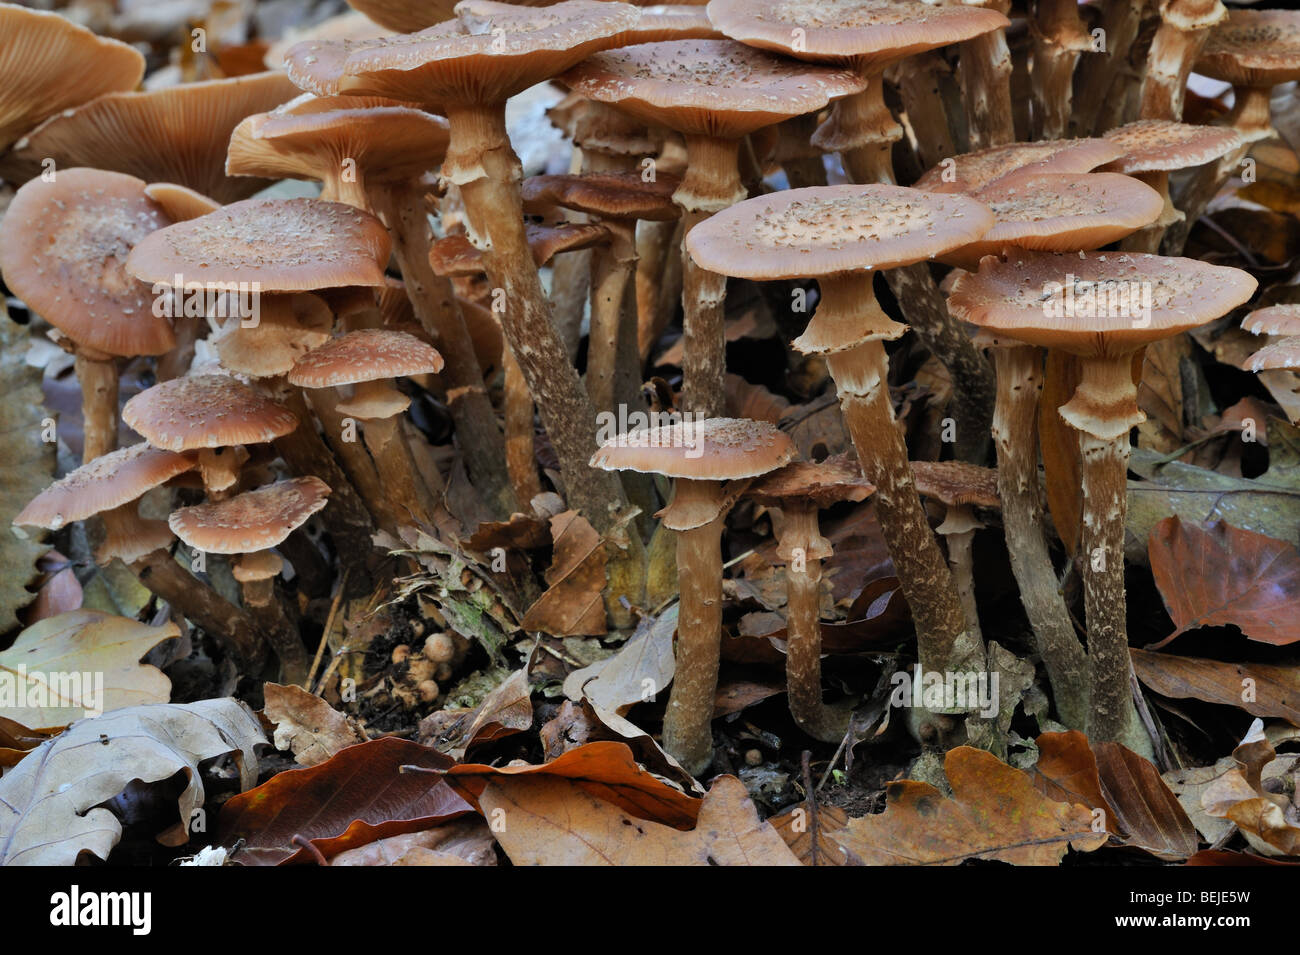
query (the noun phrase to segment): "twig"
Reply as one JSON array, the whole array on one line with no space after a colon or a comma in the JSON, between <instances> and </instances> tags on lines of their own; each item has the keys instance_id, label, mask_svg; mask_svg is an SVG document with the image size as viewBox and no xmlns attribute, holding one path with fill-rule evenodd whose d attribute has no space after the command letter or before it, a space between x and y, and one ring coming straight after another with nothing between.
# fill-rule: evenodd
<instances>
[{"instance_id":1,"label":"twig","mask_svg":"<svg viewBox=\"0 0 1300 955\"><path fill-rule=\"evenodd\" d=\"M303 687L308 690L313 684L313 680L322 660L346 587L349 570L345 569L342 575L338 591L333 601L323 629L323 633Z\"/></svg>"}]
</instances>

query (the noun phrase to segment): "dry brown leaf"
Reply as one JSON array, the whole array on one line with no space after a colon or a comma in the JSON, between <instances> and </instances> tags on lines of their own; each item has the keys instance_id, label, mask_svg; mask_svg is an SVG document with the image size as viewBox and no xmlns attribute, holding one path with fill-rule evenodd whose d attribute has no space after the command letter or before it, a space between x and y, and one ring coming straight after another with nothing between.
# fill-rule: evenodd
<instances>
[{"instance_id":1,"label":"dry brown leaf","mask_svg":"<svg viewBox=\"0 0 1300 955\"><path fill-rule=\"evenodd\" d=\"M769 821L795 855L806 866L845 866L848 861L847 852L833 837L848 824L849 818L844 810L835 806L817 806L814 814L806 803L802 803L789 810L773 817Z\"/></svg>"},{"instance_id":2,"label":"dry brown leaf","mask_svg":"<svg viewBox=\"0 0 1300 955\"><path fill-rule=\"evenodd\" d=\"M1206 786L1201 795L1202 805L1209 815L1232 820L1254 850L1266 856L1300 856L1300 809L1283 795L1268 791L1263 784L1269 764L1273 763L1277 754L1265 736L1262 721L1256 720L1232 755L1237 765ZM1287 761L1293 771L1296 758L1292 757Z\"/></svg>"},{"instance_id":3,"label":"dry brown leaf","mask_svg":"<svg viewBox=\"0 0 1300 955\"><path fill-rule=\"evenodd\" d=\"M549 589L529 608L520 624L521 628L564 636L606 634L605 611L603 601L606 555L602 539L592 526L575 511L566 511L550 519L551 533L554 543L553 562L545 576Z\"/></svg>"},{"instance_id":4,"label":"dry brown leaf","mask_svg":"<svg viewBox=\"0 0 1300 955\"><path fill-rule=\"evenodd\" d=\"M402 834L381 839L363 846L343 851L330 860L330 866L495 866L497 862L494 839L482 819L476 816L466 816L444 825L420 832Z\"/></svg>"},{"instance_id":5,"label":"dry brown leaf","mask_svg":"<svg viewBox=\"0 0 1300 955\"><path fill-rule=\"evenodd\" d=\"M464 713L426 742L440 751L458 760L463 759L469 748L509 735L527 730L532 726L533 716L527 666L515 671L487 695L477 707Z\"/></svg>"},{"instance_id":6,"label":"dry brown leaf","mask_svg":"<svg viewBox=\"0 0 1300 955\"><path fill-rule=\"evenodd\" d=\"M1296 666L1250 663L1233 663L1145 651L1133 648L1131 652L1135 671L1140 681L1158 694L1172 698L1189 698L1236 707L1258 717L1278 717L1300 727L1300 670Z\"/></svg>"},{"instance_id":7,"label":"dry brown leaf","mask_svg":"<svg viewBox=\"0 0 1300 955\"><path fill-rule=\"evenodd\" d=\"M296 685L265 683L264 690L266 718L275 724L274 743L277 749L293 751L297 764L304 767L316 765L328 759L345 747L365 741L366 737L346 715L334 709L326 701Z\"/></svg>"}]
</instances>

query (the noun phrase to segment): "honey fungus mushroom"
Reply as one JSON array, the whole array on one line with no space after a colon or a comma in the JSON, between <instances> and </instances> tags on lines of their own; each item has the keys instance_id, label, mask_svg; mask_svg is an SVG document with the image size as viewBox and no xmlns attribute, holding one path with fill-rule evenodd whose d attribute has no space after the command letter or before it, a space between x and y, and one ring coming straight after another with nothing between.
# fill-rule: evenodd
<instances>
[{"instance_id":1,"label":"honey fungus mushroom","mask_svg":"<svg viewBox=\"0 0 1300 955\"><path fill-rule=\"evenodd\" d=\"M1066 139L1043 142L1019 142L989 147L950 158L929 169L913 184L913 188L931 192L973 194L1013 173L1087 173L1124 155L1120 144L1099 138L1088 139Z\"/></svg>"},{"instance_id":2,"label":"honey fungus mushroom","mask_svg":"<svg viewBox=\"0 0 1300 955\"><path fill-rule=\"evenodd\" d=\"M789 437L770 424L742 419L693 419L628 433L606 442L592 458L591 466L607 470L628 470L674 478L672 502L658 513L665 527L677 532L677 565L681 594L673 684L665 717L663 736L665 748L687 771L699 776L713 760L711 724L719 668L723 575L721 539L727 512L752 479L788 464L797 453Z\"/></svg>"}]
</instances>

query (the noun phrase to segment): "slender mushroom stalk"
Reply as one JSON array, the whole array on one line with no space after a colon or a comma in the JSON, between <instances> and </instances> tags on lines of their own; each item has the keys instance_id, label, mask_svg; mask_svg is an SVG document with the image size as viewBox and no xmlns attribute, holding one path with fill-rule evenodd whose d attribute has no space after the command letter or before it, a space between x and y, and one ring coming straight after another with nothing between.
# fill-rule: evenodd
<instances>
[{"instance_id":1,"label":"slender mushroom stalk","mask_svg":"<svg viewBox=\"0 0 1300 955\"><path fill-rule=\"evenodd\" d=\"M1159 0L1161 23L1152 41L1142 82L1139 119L1181 120L1188 77L1213 28L1228 19L1227 10L1219 0Z\"/></svg>"},{"instance_id":2,"label":"slender mushroom stalk","mask_svg":"<svg viewBox=\"0 0 1300 955\"><path fill-rule=\"evenodd\" d=\"M727 512L751 479L787 464L796 454L790 438L769 424L741 419L694 419L626 434L605 443L592 459L592 467L608 470L629 470L675 477L673 501L657 515L675 534L680 598L673 685L665 717L663 735L665 748L689 773L702 775L713 759L711 729L720 653L723 573L721 542Z\"/></svg>"},{"instance_id":3,"label":"slender mushroom stalk","mask_svg":"<svg viewBox=\"0 0 1300 955\"><path fill-rule=\"evenodd\" d=\"M958 75L966 108L970 145L972 150L1004 145L1016 141L1011 92L1012 61L1006 38L1007 23L1000 28L981 33L960 44ZM984 0L970 4L1008 16L1011 9L1011 0Z\"/></svg>"},{"instance_id":4,"label":"slender mushroom stalk","mask_svg":"<svg viewBox=\"0 0 1300 955\"><path fill-rule=\"evenodd\" d=\"M798 188L827 185L827 178L823 152L812 144L811 140L820 122L818 114L810 113L781 122L778 126L779 136L777 152L774 158L784 171L790 188Z\"/></svg>"},{"instance_id":5,"label":"slender mushroom stalk","mask_svg":"<svg viewBox=\"0 0 1300 955\"><path fill-rule=\"evenodd\" d=\"M824 354L839 394L841 410L867 480L878 489L875 500L883 534L915 619L921 663L927 670L980 669L984 648L959 641L966 629L964 610L919 498L889 394L885 341L901 337L906 327L890 319L876 303L872 285L875 270L896 268L965 245L983 234L993 222L990 210L964 196L941 196L888 185L831 187L796 190L750 200L719 214L687 238L689 252L706 267L725 274L754 279L818 278L822 298L806 331L794 344L801 352Z\"/></svg>"},{"instance_id":6,"label":"slender mushroom stalk","mask_svg":"<svg viewBox=\"0 0 1300 955\"><path fill-rule=\"evenodd\" d=\"M263 550L240 558L234 565L232 574L241 587L244 606L270 640L281 663L281 677L286 683L301 684L307 679L310 662L305 646L275 592L274 581L283 568L283 561L273 550Z\"/></svg>"},{"instance_id":7,"label":"slender mushroom stalk","mask_svg":"<svg viewBox=\"0 0 1300 955\"><path fill-rule=\"evenodd\" d=\"M1204 324L1247 300L1258 284L1245 272L1190 260L1135 254L1082 253L1071 255L1021 253L1006 261L986 257L978 273L959 276L950 297L965 318L999 336L1066 350L1080 357L1080 382L1072 398L1060 408L1060 414L1079 434L1083 473L1082 544L1090 685L1088 735L1095 740L1119 740L1143 753L1152 749L1137 720L1130 682L1124 579L1124 542L1130 429L1143 420L1131 371L1133 352L1146 344ZM1071 303L1085 295L1103 306L1079 313Z\"/></svg>"},{"instance_id":8,"label":"slender mushroom stalk","mask_svg":"<svg viewBox=\"0 0 1300 955\"><path fill-rule=\"evenodd\" d=\"M1031 20L1033 47L1031 73L1035 106L1033 139L1057 140L1066 137L1071 111L1075 68L1081 54L1092 50L1092 39L1080 17L1077 0L1038 0L1035 16Z\"/></svg>"},{"instance_id":9,"label":"slender mushroom stalk","mask_svg":"<svg viewBox=\"0 0 1300 955\"><path fill-rule=\"evenodd\" d=\"M1137 79L1131 72L1129 65L1130 50L1139 33L1146 0L1100 0L1101 14L1098 26L1105 41L1105 49L1092 56L1087 57L1079 64L1070 119L1071 135L1085 137L1104 131L1113 124L1100 122L1100 117L1108 101L1122 103L1127 101L1130 87Z\"/></svg>"}]
</instances>

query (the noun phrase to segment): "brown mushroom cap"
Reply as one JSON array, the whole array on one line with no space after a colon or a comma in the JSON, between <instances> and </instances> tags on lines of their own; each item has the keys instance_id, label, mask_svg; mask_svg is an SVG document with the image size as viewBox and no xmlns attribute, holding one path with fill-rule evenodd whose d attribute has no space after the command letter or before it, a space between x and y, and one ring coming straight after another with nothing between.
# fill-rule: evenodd
<instances>
[{"instance_id":1,"label":"brown mushroom cap","mask_svg":"<svg viewBox=\"0 0 1300 955\"><path fill-rule=\"evenodd\" d=\"M863 69L875 65L881 66L917 53L969 39L1010 25L1010 21L997 11L959 4L944 6L912 0L773 0L759 3L752 0L712 0L708 5L708 17L724 34L751 46L777 51L808 61L841 63Z\"/></svg>"},{"instance_id":2,"label":"brown mushroom cap","mask_svg":"<svg viewBox=\"0 0 1300 955\"><path fill-rule=\"evenodd\" d=\"M110 356L162 355L176 345L170 321L153 312L154 297L149 286L138 281L124 268L130 251L148 235L170 224L161 207L145 194L145 183L131 176L94 169L61 169L52 183L38 177L21 186L11 202L5 217L10 226L0 231L0 268L11 291L78 345Z\"/></svg>"},{"instance_id":3,"label":"brown mushroom cap","mask_svg":"<svg viewBox=\"0 0 1300 955\"><path fill-rule=\"evenodd\" d=\"M268 442L293 431L299 423L294 414L236 379L222 375L199 375L170 380L153 386L133 396L123 407L123 420L156 447L176 451Z\"/></svg>"},{"instance_id":4,"label":"brown mushroom cap","mask_svg":"<svg viewBox=\"0 0 1300 955\"><path fill-rule=\"evenodd\" d=\"M1001 507L997 486L997 474L995 470L957 461L932 462L928 461L914 461L911 465L917 490L922 495L938 501L949 507L962 506L974 506L990 508Z\"/></svg>"},{"instance_id":5,"label":"brown mushroom cap","mask_svg":"<svg viewBox=\"0 0 1300 955\"><path fill-rule=\"evenodd\" d=\"M860 502L875 492L875 487L863 477L855 452L850 451L826 459L820 462L796 461L766 475L759 479L746 491L745 496L763 505L779 507L789 502L808 502L821 509L846 501Z\"/></svg>"},{"instance_id":6,"label":"brown mushroom cap","mask_svg":"<svg viewBox=\"0 0 1300 955\"><path fill-rule=\"evenodd\" d=\"M392 243L383 224L372 215L344 204L312 199L251 199L225 206L210 214L157 231L132 251L126 269L143 281L171 285L179 274L185 283L203 284L258 282L263 291L304 291L349 285L382 286Z\"/></svg>"},{"instance_id":7,"label":"brown mushroom cap","mask_svg":"<svg viewBox=\"0 0 1300 955\"><path fill-rule=\"evenodd\" d=\"M134 501L151 489L196 466L196 455L161 450L142 442L95 458L55 482L27 504L13 520L15 524L35 526L56 530L70 522L79 521Z\"/></svg>"},{"instance_id":8,"label":"brown mushroom cap","mask_svg":"<svg viewBox=\"0 0 1300 955\"><path fill-rule=\"evenodd\" d=\"M296 361L288 376L290 383L303 388L320 388L390 379L402 376L439 372L443 367L443 359L435 348L404 332L381 329L366 329L348 333L308 352Z\"/></svg>"},{"instance_id":9,"label":"brown mushroom cap","mask_svg":"<svg viewBox=\"0 0 1300 955\"><path fill-rule=\"evenodd\" d=\"M187 221L220 209L220 203L188 187L173 183L152 183L145 187L145 193L159 205L172 223Z\"/></svg>"},{"instance_id":10,"label":"brown mushroom cap","mask_svg":"<svg viewBox=\"0 0 1300 955\"><path fill-rule=\"evenodd\" d=\"M590 466L608 470L629 470L695 480L721 481L757 477L788 464L798 453L788 435L766 422L729 418L709 418L701 420L680 421L672 424L629 432L603 444L591 459Z\"/></svg>"},{"instance_id":11,"label":"brown mushroom cap","mask_svg":"<svg viewBox=\"0 0 1300 955\"><path fill-rule=\"evenodd\" d=\"M724 39L724 34L712 24L703 4L670 4L641 6L641 16L635 27L624 33L621 46L673 40L706 39ZM479 0L463 0L462 6L473 6Z\"/></svg>"},{"instance_id":12,"label":"brown mushroom cap","mask_svg":"<svg viewBox=\"0 0 1300 955\"><path fill-rule=\"evenodd\" d=\"M1291 336L1300 335L1300 304L1287 304L1266 307L1252 311L1243 320L1241 324L1242 329L1254 334L1283 335Z\"/></svg>"},{"instance_id":13,"label":"brown mushroom cap","mask_svg":"<svg viewBox=\"0 0 1300 955\"><path fill-rule=\"evenodd\" d=\"M1085 173L1123 156L1123 149L1119 144L1103 139L1078 139L1037 142L1015 143L991 147L945 160L924 173L914 184L914 188L937 193L973 193L992 184L1005 175L1019 171L1070 173ZM945 181L950 169L953 180Z\"/></svg>"},{"instance_id":14,"label":"brown mushroom cap","mask_svg":"<svg viewBox=\"0 0 1300 955\"><path fill-rule=\"evenodd\" d=\"M371 39L393 34L395 29L381 25L378 20L366 14L361 7L370 5L385 6L388 0L362 0L354 5L356 9L334 16L305 28L289 27L280 38L268 47L262 61L268 70L284 69L284 57L288 50L299 43L311 41L326 41ZM425 23L420 26L395 32L412 32L433 24ZM397 6L410 7L412 3L398 1ZM418 7L430 6L425 0L418 0ZM447 16L451 16L451 4L447 4Z\"/></svg>"},{"instance_id":15,"label":"brown mushroom cap","mask_svg":"<svg viewBox=\"0 0 1300 955\"><path fill-rule=\"evenodd\" d=\"M1124 155L1102 167L1104 171L1130 174L1147 171L1171 171L1198 166L1226 155L1241 144L1241 136L1232 127L1195 125L1159 119L1149 119L1133 122L1106 132L1103 137L1124 149Z\"/></svg>"},{"instance_id":16,"label":"brown mushroom cap","mask_svg":"<svg viewBox=\"0 0 1300 955\"><path fill-rule=\"evenodd\" d=\"M318 478L309 476L294 478L223 500L180 509L171 514L168 522L173 532L188 545L204 552L218 554L241 554L252 553L276 546L326 505L330 488Z\"/></svg>"},{"instance_id":17,"label":"brown mushroom cap","mask_svg":"<svg viewBox=\"0 0 1300 955\"><path fill-rule=\"evenodd\" d=\"M983 256L1011 247L1050 252L1062 252L1095 249L1114 242L1157 220L1164 208L1164 199L1159 192L1137 179L1114 173L1018 173L1004 177L973 196L994 211L995 224L976 241L940 257L944 262L974 270Z\"/></svg>"},{"instance_id":18,"label":"brown mushroom cap","mask_svg":"<svg viewBox=\"0 0 1300 955\"><path fill-rule=\"evenodd\" d=\"M1241 86L1267 87L1300 79L1300 10L1253 10L1231 9L1226 21L1213 28L1195 64L1196 72Z\"/></svg>"},{"instance_id":19,"label":"brown mushroom cap","mask_svg":"<svg viewBox=\"0 0 1300 955\"><path fill-rule=\"evenodd\" d=\"M1273 369L1300 369L1300 336L1293 336L1263 347L1247 358L1242 364L1244 371L1257 372Z\"/></svg>"},{"instance_id":20,"label":"brown mushroom cap","mask_svg":"<svg viewBox=\"0 0 1300 955\"><path fill-rule=\"evenodd\" d=\"M1114 357L1127 354L1146 344L1201 325L1219 317L1249 300L1258 283L1242 270L1210 265L1196 260L1137 253L1084 252L1075 254L1015 253L1004 260L990 255L981 262L978 272L960 275L948 300L950 313L957 318L1029 344L1062 349L1086 357ZM1139 307L1150 294L1150 314L1145 322L1132 301L1136 295Z\"/></svg>"},{"instance_id":21,"label":"brown mushroom cap","mask_svg":"<svg viewBox=\"0 0 1300 955\"><path fill-rule=\"evenodd\" d=\"M49 117L103 95L134 89L140 83L145 67L144 57L133 47L113 39L102 38L57 13L38 11L7 3L0 5L0 152L9 148L14 142Z\"/></svg>"},{"instance_id":22,"label":"brown mushroom cap","mask_svg":"<svg viewBox=\"0 0 1300 955\"><path fill-rule=\"evenodd\" d=\"M691 229L685 245L699 267L725 275L760 280L814 277L872 269L888 269L926 260L979 239L993 223L993 216L986 206L966 196L932 194L899 186L871 184L801 188L749 199L718 213Z\"/></svg>"},{"instance_id":23,"label":"brown mushroom cap","mask_svg":"<svg viewBox=\"0 0 1300 955\"><path fill-rule=\"evenodd\" d=\"M286 55L286 69L294 84L322 95L376 95L415 103L441 114L456 106L496 103L560 73L592 53L618 42L619 34L635 26L640 13L624 3L568 0L546 8L512 8L471 24L454 19L413 34L353 42L333 43L308 42L295 46Z\"/></svg>"},{"instance_id":24,"label":"brown mushroom cap","mask_svg":"<svg viewBox=\"0 0 1300 955\"><path fill-rule=\"evenodd\" d=\"M652 134L646 124L607 104L593 101L577 93L570 92L558 103L547 110L547 116L553 126L569 137L575 145L585 151L610 155L642 157L653 154L660 149L660 138Z\"/></svg>"},{"instance_id":25,"label":"brown mushroom cap","mask_svg":"<svg viewBox=\"0 0 1300 955\"><path fill-rule=\"evenodd\" d=\"M261 550L241 557L232 568L232 575L237 582L247 583L270 579L281 573L284 562L273 550Z\"/></svg>"},{"instance_id":26,"label":"brown mushroom cap","mask_svg":"<svg viewBox=\"0 0 1300 955\"><path fill-rule=\"evenodd\" d=\"M454 17L455 0L349 0L349 5L375 23L398 33L414 33Z\"/></svg>"},{"instance_id":27,"label":"brown mushroom cap","mask_svg":"<svg viewBox=\"0 0 1300 955\"><path fill-rule=\"evenodd\" d=\"M448 144L449 134L446 120L392 101L375 98L343 97L316 98L306 93L272 111L248 116L234 129L227 152L226 167L227 175L278 178L304 178L327 181L338 175L346 160L353 159L368 181L410 180L440 166Z\"/></svg>"},{"instance_id":28,"label":"brown mushroom cap","mask_svg":"<svg viewBox=\"0 0 1300 955\"><path fill-rule=\"evenodd\" d=\"M309 293L269 295L261 297L258 325L246 328L239 318L231 318L213 341L223 367L238 374L261 378L283 375L292 368L296 360L310 350L326 343L330 338L334 317L328 305L320 298Z\"/></svg>"},{"instance_id":29,"label":"brown mushroom cap","mask_svg":"<svg viewBox=\"0 0 1300 955\"><path fill-rule=\"evenodd\" d=\"M654 181L646 182L639 173L593 173L582 175L540 175L525 179L521 189L526 213L541 213L558 208L614 219L665 221L679 218L680 210L671 197L681 182L675 177L664 174L657 175Z\"/></svg>"},{"instance_id":30,"label":"brown mushroom cap","mask_svg":"<svg viewBox=\"0 0 1300 955\"><path fill-rule=\"evenodd\" d=\"M692 40L640 44L596 54L564 74L559 81L588 98L613 105L646 122L665 126L683 133L736 139L767 126L821 109L836 99L863 90L866 81L852 71L804 65L730 40Z\"/></svg>"},{"instance_id":31,"label":"brown mushroom cap","mask_svg":"<svg viewBox=\"0 0 1300 955\"><path fill-rule=\"evenodd\" d=\"M149 182L160 181L180 183L223 203L244 198L269 184L263 180L226 177L223 160L232 129L248 114L266 111L298 94L283 72L269 72L194 83L141 92L112 93L53 117L16 144L11 158L0 164L8 175L10 162L17 164L17 172L34 175L46 157L55 159L60 169L70 166L92 166L135 175Z\"/></svg>"}]
</instances>

